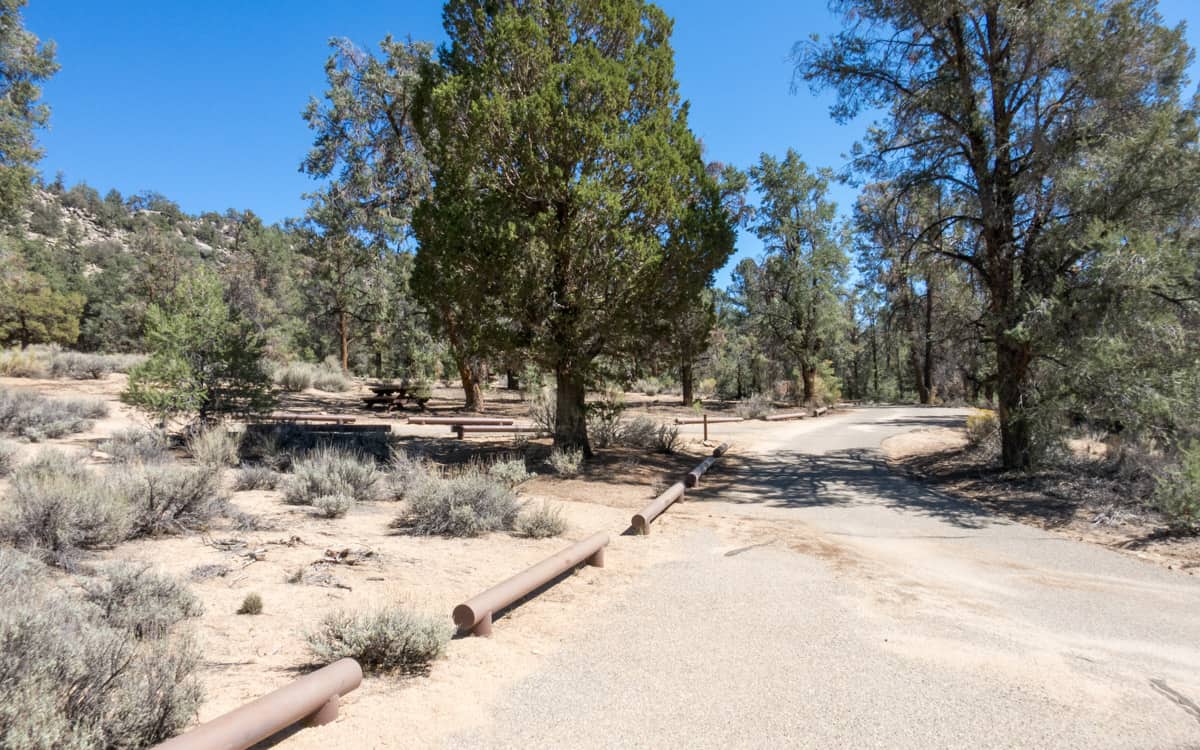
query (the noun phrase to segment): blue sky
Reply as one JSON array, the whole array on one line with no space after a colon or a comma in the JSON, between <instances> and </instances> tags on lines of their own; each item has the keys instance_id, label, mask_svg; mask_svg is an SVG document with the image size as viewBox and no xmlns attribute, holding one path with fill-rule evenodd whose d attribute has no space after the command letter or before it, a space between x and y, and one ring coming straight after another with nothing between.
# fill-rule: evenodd
<instances>
[{"instance_id":1,"label":"blue sky","mask_svg":"<svg viewBox=\"0 0 1200 750\"><path fill-rule=\"evenodd\" d=\"M39 167L49 177L61 170L70 184L83 180L102 191L114 186L126 194L153 189L178 202L187 211L251 209L270 222L301 214L305 204L300 195L314 186L297 168L312 139L299 114L310 96L321 94L328 38L341 35L369 48L387 34L442 41L440 0L282 0L183 2L140 0L104 4L89 0L32 0L25 13L27 26L42 38L56 41L62 71L45 86L45 99L53 108L51 128L40 136L47 156ZM682 95L691 102L691 126L707 146L708 157L746 168L763 152L778 154L793 146L812 166L838 166L867 123L841 127L828 119L829 96L814 96L804 87L792 94L789 53L795 41L837 30L837 20L820 0L733 3L722 0L665 0L659 3L676 21L673 40ZM1199 15L1194 0L1162 0L1161 11L1170 24ZM760 252L758 240L743 231L735 259ZM853 198L853 190L838 185L834 196L845 209ZM1191 44L1200 44L1196 29L1188 29ZM717 282L724 287L729 275L723 271Z\"/></svg>"}]
</instances>

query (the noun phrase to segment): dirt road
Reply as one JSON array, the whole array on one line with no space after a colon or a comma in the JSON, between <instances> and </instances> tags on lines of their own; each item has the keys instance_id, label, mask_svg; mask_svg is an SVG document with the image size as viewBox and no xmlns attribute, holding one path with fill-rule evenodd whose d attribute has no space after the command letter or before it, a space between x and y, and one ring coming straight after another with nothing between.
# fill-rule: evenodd
<instances>
[{"instance_id":1,"label":"dirt road","mask_svg":"<svg viewBox=\"0 0 1200 750\"><path fill-rule=\"evenodd\" d=\"M504 694L478 728L448 738L447 747L1080 747L1200 748L1200 581L1114 552L985 515L884 469L875 450L885 437L922 426L961 424L962 412L944 409L864 409L799 423L730 425L725 431L740 447L688 504L674 507L654 528L655 536L674 535L687 553L646 569L622 596L584 615L534 671Z\"/></svg>"}]
</instances>

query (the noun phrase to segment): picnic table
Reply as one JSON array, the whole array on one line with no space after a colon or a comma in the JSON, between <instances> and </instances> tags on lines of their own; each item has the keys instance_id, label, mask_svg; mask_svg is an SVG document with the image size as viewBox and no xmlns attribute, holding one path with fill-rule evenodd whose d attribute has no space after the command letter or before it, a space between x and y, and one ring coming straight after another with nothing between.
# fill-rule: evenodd
<instances>
[{"instance_id":1,"label":"picnic table","mask_svg":"<svg viewBox=\"0 0 1200 750\"><path fill-rule=\"evenodd\" d=\"M383 407L389 412L402 407L406 400L416 403L419 408L423 409L431 396L429 386L425 384L393 383L376 383L367 385L374 395L362 397L365 407L371 409L378 407Z\"/></svg>"}]
</instances>

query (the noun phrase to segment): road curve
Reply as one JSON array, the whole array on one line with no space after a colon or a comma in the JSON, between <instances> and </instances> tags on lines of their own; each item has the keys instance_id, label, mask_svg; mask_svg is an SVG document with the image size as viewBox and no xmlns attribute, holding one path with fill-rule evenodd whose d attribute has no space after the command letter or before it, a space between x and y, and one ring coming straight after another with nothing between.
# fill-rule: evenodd
<instances>
[{"instance_id":1,"label":"road curve","mask_svg":"<svg viewBox=\"0 0 1200 750\"><path fill-rule=\"evenodd\" d=\"M995 518L885 470L876 450L882 438L924 425L962 423L961 410L880 407L765 428L759 423L729 426L721 435L755 445L717 470L693 502L672 508L653 533L681 535L683 558L646 570L641 583L562 642L562 648L495 706L483 728L449 738L447 747L655 748L672 747L1091 748L1200 748L1200 580L1105 549Z\"/></svg>"}]
</instances>

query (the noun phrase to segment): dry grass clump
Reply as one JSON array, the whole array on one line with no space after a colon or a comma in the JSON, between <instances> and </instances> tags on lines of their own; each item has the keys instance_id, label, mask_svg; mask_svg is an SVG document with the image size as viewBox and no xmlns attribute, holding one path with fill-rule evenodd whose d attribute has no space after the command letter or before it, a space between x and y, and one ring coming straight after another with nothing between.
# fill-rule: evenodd
<instances>
[{"instance_id":1,"label":"dry grass clump","mask_svg":"<svg viewBox=\"0 0 1200 750\"><path fill-rule=\"evenodd\" d=\"M372 459L359 455L325 447L316 450L297 460L293 466L293 472L285 484L283 500L286 504L312 506L320 498L339 495L348 497L356 503L376 499L381 475Z\"/></svg>"},{"instance_id":2,"label":"dry grass clump","mask_svg":"<svg viewBox=\"0 0 1200 750\"><path fill-rule=\"evenodd\" d=\"M113 372L126 372L144 360L146 355L130 354L109 354L89 353L63 350L54 345L34 345L25 349L15 348L0 350L0 376L26 378L85 379L101 379Z\"/></svg>"},{"instance_id":3,"label":"dry grass clump","mask_svg":"<svg viewBox=\"0 0 1200 750\"><path fill-rule=\"evenodd\" d=\"M471 465L455 473L431 473L413 484L406 494L406 508L392 525L418 535L441 535L457 537L471 537L494 531L512 529L520 510L520 505L507 483L489 475L479 465Z\"/></svg>"},{"instance_id":4,"label":"dry grass clump","mask_svg":"<svg viewBox=\"0 0 1200 750\"><path fill-rule=\"evenodd\" d=\"M111 620L105 608L67 594L62 588L48 584L50 575L41 564L13 550L0 549L0 643L4 646L0 660L0 684L5 685L5 699L0 702L0 747L17 749L36 748L95 748L113 750L151 746L179 732L193 721L203 695L196 675L200 654L186 633L171 634L155 628L141 630L157 637L145 638L124 626L132 609L115 605ZM129 590L123 600L148 604L154 597ZM142 609L133 622L145 625L150 614ZM168 618L151 618L164 623Z\"/></svg>"},{"instance_id":5,"label":"dry grass clump","mask_svg":"<svg viewBox=\"0 0 1200 750\"><path fill-rule=\"evenodd\" d=\"M115 433L108 439L99 444L98 449L112 457L116 463L139 463L148 464L165 462L171 459L168 437L162 430L130 428Z\"/></svg>"},{"instance_id":6,"label":"dry grass clump","mask_svg":"<svg viewBox=\"0 0 1200 750\"><path fill-rule=\"evenodd\" d=\"M995 411L987 409L977 409L967 417L966 424L967 438L971 445L980 445L993 436L998 434L999 428L999 420Z\"/></svg>"},{"instance_id":7,"label":"dry grass clump","mask_svg":"<svg viewBox=\"0 0 1200 750\"><path fill-rule=\"evenodd\" d=\"M735 413L740 417L747 419L760 419L770 415L775 411L774 406L770 398L763 394L754 394L750 398L739 401L735 408Z\"/></svg>"},{"instance_id":8,"label":"dry grass clump","mask_svg":"<svg viewBox=\"0 0 1200 750\"><path fill-rule=\"evenodd\" d=\"M93 420L108 415L108 407L102 400L50 399L32 392L0 389L0 433L25 438L33 442L60 437L68 434L85 431L91 428Z\"/></svg>"},{"instance_id":9,"label":"dry grass clump","mask_svg":"<svg viewBox=\"0 0 1200 750\"><path fill-rule=\"evenodd\" d=\"M679 431L677 426L658 422L650 417L640 416L621 424L620 430L615 442L621 445L665 453L673 453L678 446L679 440Z\"/></svg>"},{"instance_id":10,"label":"dry grass clump","mask_svg":"<svg viewBox=\"0 0 1200 750\"><path fill-rule=\"evenodd\" d=\"M239 440L237 436L230 432L221 425L217 424L198 431L191 435L187 441L186 447L190 456L199 463L204 466L220 468L237 464L239 460Z\"/></svg>"},{"instance_id":11,"label":"dry grass clump","mask_svg":"<svg viewBox=\"0 0 1200 750\"><path fill-rule=\"evenodd\" d=\"M579 450L554 448L549 455L548 462L557 475L568 477L576 476L579 472L583 462L583 453Z\"/></svg>"},{"instance_id":12,"label":"dry grass clump","mask_svg":"<svg viewBox=\"0 0 1200 750\"><path fill-rule=\"evenodd\" d=\"M443 618L416 612L402 606L390 606L366 613L336 612L326 615L317 629L306 636L310 652L324 664L343 658L355 658L366 672L418 671L443 654L454 630Z\"/></svg>"},{"instance_id":13,"label":"dry grass clump","mask_svg":"<svg viewBox=\"0 0 1200 750\"><path fill-rule=\"evenodd\" d=\"M234 481L234 491L275 490L281 481L280 475L268 466L260 465L245 466L236 473Z\"/></svg>"},{"instance_id":14,"label":"dry grass clump","mask_svg":"<svg viewBox=\"0 0 1200 750\"><path fill-rule=\"evenodd\" d=\"M344 392L353 388L353 382L341 367L332 362L325 362L319 365L305 362L293 362L276 368L274 375L275 382L284 390L297 392L312 388L328 392Z\"/></svg>"},{"instance_id":15,"label":"dry grass clump","mask_svg":"<svg viewBox=\"0 0 1200 750\"><path fill-rule=\"evenodd\" d=\"M115 480L118 491L128 506L132 521L130 535L134 537L173 534L207 529L213 519L227 510L227 498L222 490L218 473L209 467L193 467L174 465L144 466Z\"/></svg>"},{"instance_id":16,"label":"dry grass clump","mask_svg":"<svg viewBox=\"0 0 1200 750\"><path fill-rule=\"evenodd\" d=\"M243 615L258 615L262 613L263 609L263 602L261 597L258 593L252 592L245 596L236 614Z\"/></svg>"},{"instance_id":17,"label":"dry grass clump","mask_svg":"<svg viewBox=\"0 0 1200 750\"><path fill-rule=\"evenodd\" d=\"M515 532L521 535L532 538L546 538L559 536L567 530L567 524L560 508L552 505L546 500L535 506L526 506L519 515L515 524Z\"/></svg>"},{"instance_id":18,"label":"dry grass clump","mask_svg":"<svg viewBox=\"0 0 1200 750\"><path fill-rule=\"evenodd\" d=\"M6 503L0 513L0 541L17 548L29 550L49 561L68 566L76 552L81 549L111 546L127 538L133 523L128 502L114 483L95 475L76 460L58 451L48 450L18 467L13 473Z\"/></svg>"},{"instance_id":19,"label":"dry grass clump","mask_svg":"<svg viewBox=\"0 0 1200 750\"><path fill-rule=\"evenodd\" d=\"M27 349L16 348L0 350L0 376L19 378L46 378L49 373L49 363L46 357L42 356L33 346Z\"/></svg>"},{"instance_id":20,"label":"dry grass clump","mask_svg":"<svg viewBox=\"0 0 1200 750\"><path fill-rule=\"evenodd\" d=\"M4 440L0 440L0 477L5 477L12 473L17 464L18 446L10 441Z\"/></svg>"}]
</instances>

